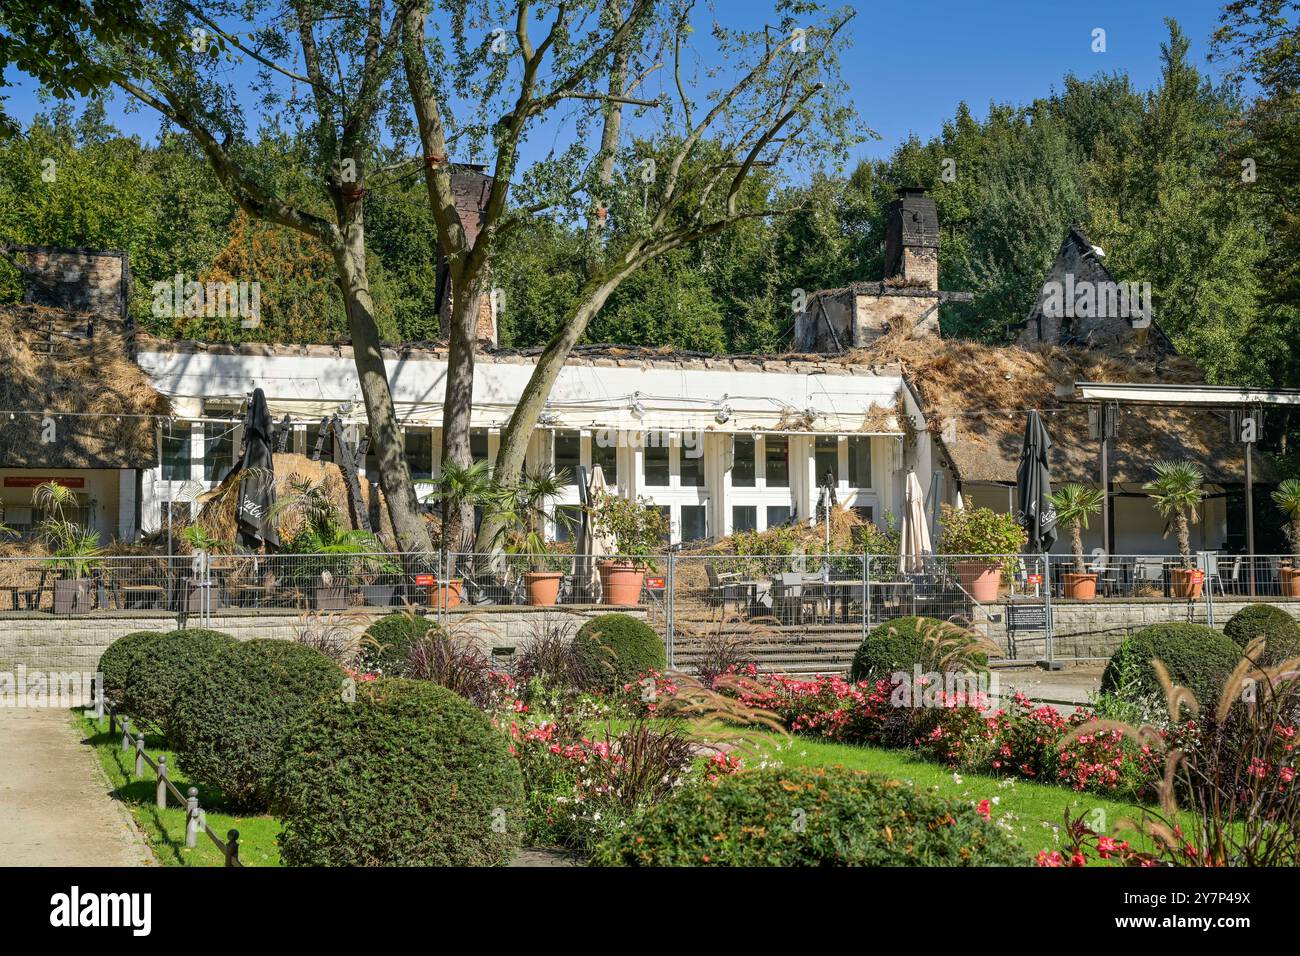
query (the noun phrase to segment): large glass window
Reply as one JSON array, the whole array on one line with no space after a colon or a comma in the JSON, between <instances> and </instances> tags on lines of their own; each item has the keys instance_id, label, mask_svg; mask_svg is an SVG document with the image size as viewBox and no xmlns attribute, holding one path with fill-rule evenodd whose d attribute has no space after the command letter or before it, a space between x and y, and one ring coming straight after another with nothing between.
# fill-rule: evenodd
<instances>
[{"instance_id":1,"label":"large glass window","mask_svg":"<svg viewBox=\"0 0 1300 956\"><path fill-rule=\"evenodd\" d=\"M757 507L752 505L732 507L732 529L734 533L755 531L757 527Z\"/></svg>"},{"instance_id":2,"label":"large glass window","mask_svg":"<svg viewBox=\"0 0 1300 956\"><path fill-rule=\"evenodd\" d=\"M555 508L554 535L556 541L563 542L575 540L580 532L581 510L580 506L563 505Z\"/></svg>"},{"instance_id":3,"label":"large glass window","mask_svg":"<svg viewBox=\"0 0 1300 956\"><path fill-rule=\"evenodd\" d=\"M473 461L487 461L489 456L488 429L477 428L470 431L470 445L471 457Z\"/></svg>"},{"instance_id":4,"label":"large glass window","mask_svg":"<svg viewBox=\"0 0 1300 956\"><path fill-rule=\"evenodd\" d=\"M618 433L612 430L603 429L594 432L592 440L592 460L593 466L600 466L606 484L611 487L615 486L617 482L617 437Z\"/></svg>"},{"instance_id":5,"label":"large glass window","mask_svg":"<svg viewBox=\"0 0 1300 956\"><path fill-rule=\"evenodd\" d=\"M834 436L818 436L815 440L815 461L816 481L819 487L825 483L827 474L831 474L833 483L839 484L838 438Z\"/></svg>"},{"instance_id":6,"label":"large glass window","mask_svg":"<svg viewBox=\"0 0 1300 956\"><path fill-rule=\"evenodd\" d=\"M703 540L708 537L706 510L706 505L682 505L681 510L681 541L690 542Z\"/></svg>"},{"instance_id":7,"label":"large glass window","mask_svg":"<svg viewBox=\"0 0 1300 956\"><path fill-rule=\"evenodd\" d=\"M766 510L767 528L772 528L787 524L791 521L793 514L791 506L768 506Z\"/></svg>"},{"instance_id":8,"label":"large glass window","mask_svg":"<svg viewBox=\"0 0 1300 956\"><path fill-rule=\"evenodd\" d=\"M581 462L581 446L580 433L576 431L556 431L553 438L554 450L554 468L557 475L563 475L569 484L574 484Z\"/></svg>"},{"instance_id":9,"label":"large glass window","mask_svg":"<svg viewBox=\"0 0 1300 956\"><path fill-rule=\"evenodd\" d=\"M432 429L424 427L408 427L404 434L404 444L406 460L413 479L428 479L432 478L433 438Z\"/></svg>"},{"instance_id":10,"label":"large glass window","mask_svg":"<svg viewBox=\"0 0 1300 956\"><path fill-rule=\"evenodd\" d=\"M204 480L211 482L218 481L233 467L234 451L234 423L210 422L204 424Z\"/></svg>"},{"instance_id":11,"label":"large glass window","mask_svg":"<svg viewBox=\"0 0 1300 956\"><path fill-rule=\"evenodd\" d=\"M849 482L851 487L866 488L873 487L871 465L871 438L863 436L850 436L847 441Z\"/></svg>"},{"instance_id":12,"label":"large glass window","mask_svg":"<svg viewBox=\"0 0 1300 956\"><path fill-rule=\"evenodd\" d=\"M663 532L661 538L661 543L668 544L671 540L671 529L672 525L671 514L671 508L668 506L657 506L664 519L663 522Z\"/></svg>"},{"instance_id":13,"label":"large glass window","mask_svg":"<svg viewBox=\"0 0 1300 956\"><path fill-rule=\"evenodd\" d=\"M656 486L669 486L669 448L666 434L652 434L647 436L647 441L644 450L644 461L645 481L647 485Z\"/></svg>"},{"instance_id":14,"label":"large glass window","mask_svg":"<svg viewBox=\"0 0 1300 956\"><path fill-rule=\"evenodd\" d=\"M765 459L766 473L765 480L767 487L789 487L789 444L787 436L768 435L765 439Z\"/></svg>"},{"instance_id":15,"label":"large glass window","mask_svg":"<svg viewBox=\"0 0 1300 956\"><path fill-rule=\"evenodd\" d=\"M191 476L191 425L187 422L166 423L163 428L162 439L161 474L164 481L189 480Z\"/></svg>"},{"instance_id":16,"label":"large glass window","mask_svg":"<svg viewBox=\"0 0 1300 956\"><path fill-rule=\"evenodd\" d=\"M754 487L756 474L755 461L756 445L754 436L736 435L733 440L733 450L732 483L733 487Z\"/></svg>"},{"instance_id":17,"label":"large glass window","mask_svg":"<svg viewBox=\"0 0 1300 956\"><path fill-rule=\"evenodd\" d=\"M705 483L703 444L701 437L697 434L694 441L688 443L684 442L679 446L680 478L680 484L684 487L704 487Z\"/></svg>"}]
</instances>

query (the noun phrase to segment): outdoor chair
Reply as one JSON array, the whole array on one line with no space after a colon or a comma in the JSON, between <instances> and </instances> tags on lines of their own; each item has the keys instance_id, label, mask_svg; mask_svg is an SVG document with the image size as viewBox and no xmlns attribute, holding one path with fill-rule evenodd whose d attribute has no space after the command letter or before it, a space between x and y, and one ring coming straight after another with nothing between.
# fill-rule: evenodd
<instances>
[{"instance_id":1,"label":"outdoor chair","mask_svg":"<svg viewBox=\"0 0 1300 956\"><path fill-rule=\"evenodd\" d=\"M776 617L782 624L803 623L803 576L798 573L783 573L773 581L773 610Z\"/></svg>"},{"instance_id":2,"label":"outdoor chair","mask_svg":"<svg viewBox=\"0 0 1300 956\"><path fill-rule=\"evenodd\" d=\"M732 601L738 605L743 599L747 589L743 586L732 583L743 576L738 572L731 572L719 574L712 562L705 561L705 568L708 581L708 593L707 602L712 606L720 606L724 612L728 601Z\"/></svg>"},{"instance_id":3,"label":"outdoor chair","mask_svg":"<svg viewBox=\"0 0 1300 956\"><path fill-rule=\"evenodd\" d=\"M1209 553L1207 557L1207 575L1211 588L1217 584L1221 596L1226 596L1225 582L1221 572L1220 559L1216 553ZM1238 555L1233 558L1232 566L1229 575L1233 593L1237 593L1239 583L1244 562L1242 556Z\"/></svg>"},{"instance_id":4,"label":"outdoor chair","mask_svg":"<svg viewBox=\"0 0 1300 956\"><path fill-rule=\"evenodd\" d=\"M1163 591L1166 586L1165 567L1164 557L1144 557L1140 556L1135 560L1133 581L1135 594L1139 586L1146 585L1159 588Z\"/></svg>"}]
</instances>

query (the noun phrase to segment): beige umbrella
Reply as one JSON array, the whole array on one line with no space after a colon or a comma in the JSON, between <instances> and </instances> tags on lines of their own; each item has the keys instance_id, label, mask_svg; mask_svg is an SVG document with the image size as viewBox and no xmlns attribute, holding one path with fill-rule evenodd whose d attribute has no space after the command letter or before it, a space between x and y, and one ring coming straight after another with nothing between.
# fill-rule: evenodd
<instances>
[{"instance_id":1,"label":"beige umbrella","mask_svg":"<svg viewBox=\"0 0 1300 956\"><path fill-rule=\"evenodd\" d=\"M583 539L581 543L581 553L589 557L589 587L593 596L597 593L599 578L596 565L599 558L615 553L615 543L608 535L597 532L589 515L583 524L584 530ZM596 507L601 497L610 493L606 484L601 466L594 465L588 487L587 499L589 508Z\"/></svg>"},{"instance_id":2,"label":"beige umbrella","mask_svg":"<svg viewBox=\"0 0 1300 956\"><path fill-rule=\"evenodd\" d=\"M899 573L922 570L924 566L924 556L933 552L928 523L926 519L923 490L914 472L909 472L905 485L905 503L900 531L900 548Z\"/></svg>"}]
</instances>

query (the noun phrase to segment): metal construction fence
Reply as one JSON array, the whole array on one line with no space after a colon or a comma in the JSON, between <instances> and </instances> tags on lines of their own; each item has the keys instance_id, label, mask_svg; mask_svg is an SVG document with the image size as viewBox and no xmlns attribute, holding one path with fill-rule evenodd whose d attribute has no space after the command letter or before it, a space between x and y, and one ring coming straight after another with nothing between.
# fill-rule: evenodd
<instances>
[{"instance_id":1,"label":"metal construction fence","mask_svg":"<svg viewBox=\"0 0 1300 956\"><path fill-rule=\"evenodd\" d=\"M1071 555L928 555L902 560L896 555L838 554L738 555L668 552L625 558L567 554L373 553L148 555L32 558L0 557L0 618L154 614L204 620L225 615L422 608L446 617L469 610L539 606L641 605L666 638L674 663L688 663L722 642L739 642L762 650L764 658L800 671L843 663L871 628L896 618L917 615L961 622L1001 647L1001 657L1022 659L1027 652L1050 660L1107 656L1088 638L1162 620L1224 623L1226 606L1256 600L1300 601L1300 562L1287 555L1244 556L1202 552L1185 561L1177 555L1092 555L1079 562ZM1053 640L1068 634L1071 640L1057 648Z\"/></svg>"}]
</instances>

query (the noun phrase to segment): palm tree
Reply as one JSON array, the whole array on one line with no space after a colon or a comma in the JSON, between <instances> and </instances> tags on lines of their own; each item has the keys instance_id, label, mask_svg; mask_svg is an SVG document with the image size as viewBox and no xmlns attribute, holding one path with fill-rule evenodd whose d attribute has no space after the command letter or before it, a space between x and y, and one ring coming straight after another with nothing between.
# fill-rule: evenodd
<instances>
[{"instance_id":1,"label":"palm tree","mask_svg":"<svg viewBox=\"0 0 1300 956\"><path fill-rule=\"evenodd\" d=\"M71 579L86 577L94 563L90 559L102 554L98 532L85 529L67 517L66 510L77 505L76 493L69 488L53 481L40 484L33 491L33 505L45 514L39 527L53 558L70 559L57 564Z\"/></svg>"},{"instance_id":2,"label":"palm tree","mask_svg":"<svg viewBox=\"0 0 1300 956\"><path fill-rule=\"evenodd\" d=\"M484 460L477 460L466 466L460 465L453 460L443 461L439 476L432 482L433 490L431 496L441 502L443 519L443 548L447 550L468 550L472 547L474 528L461 528L458 541L447 540L447 531L453 524L452 519L464 508L485 508L493 505L500 499L500 490L493 480L488 463Z\"/></svg>"},{"instance_id":3,"label":"palm tree","mask_svg":"<svg viewBox=\"0 0 1300 956\"><path fill-rule=\"evenodd\" d=\"M1205 495L1203 490L1204 474L1194 462L1184 459L1159 461L1153 465L1157 477L1143 486L1143 490L1151 497L1158 512L1164 517L1173 519L1181 558L1185 567L1191 567L1190 525L1199 520L1198 508Z\"/></svg>"},{"instance_id":4,"label":"palm tree","mask_svg":"<svg viewBox=\"0 0 1300 956\"><path fill-rule=\"evenodd\" d=\"M541 558L546 549L544 534L546 519L552 518L559 523L571 528L572 520L562 513L553 511L552 505L570 483L568 473L563 470L557 472L544 465L535 470L523 472L517 487L501 489L495 503L498 514L504 517L503 528L514 528L506 544L506 550L518 554L526 554L532 557L535 571L545 570Z\"/></svg>"},{"instance_id":5,"label":"palm tree","mask_svg":"<svg viewBox=\"0 0 1300 956\"><path fill-rule=\"evenodd\" d=\"M1280 483L1277 489L1273 491L1271 497L1287 520L1286 535L1291 545L1293 558L1300 564L1300 479L1286 479Z\"/></svg>"},{"instance_id":6,"label":"palm tree","mask_svg":"<svg viewBox=\"0 0 1300 956\"><path fill-rule=\"evenodd\" d=\"M1089 529L1089 517L1100 512L1104 501L1104 494L1100 489L1090 488L1078 483L1066 483L1047 497L1055 509L1058 522L1070 528L1075 562L1075 573L1086 574L1087 568L1084 560L1082 530Z\"/></svg>"}]
</instances>

